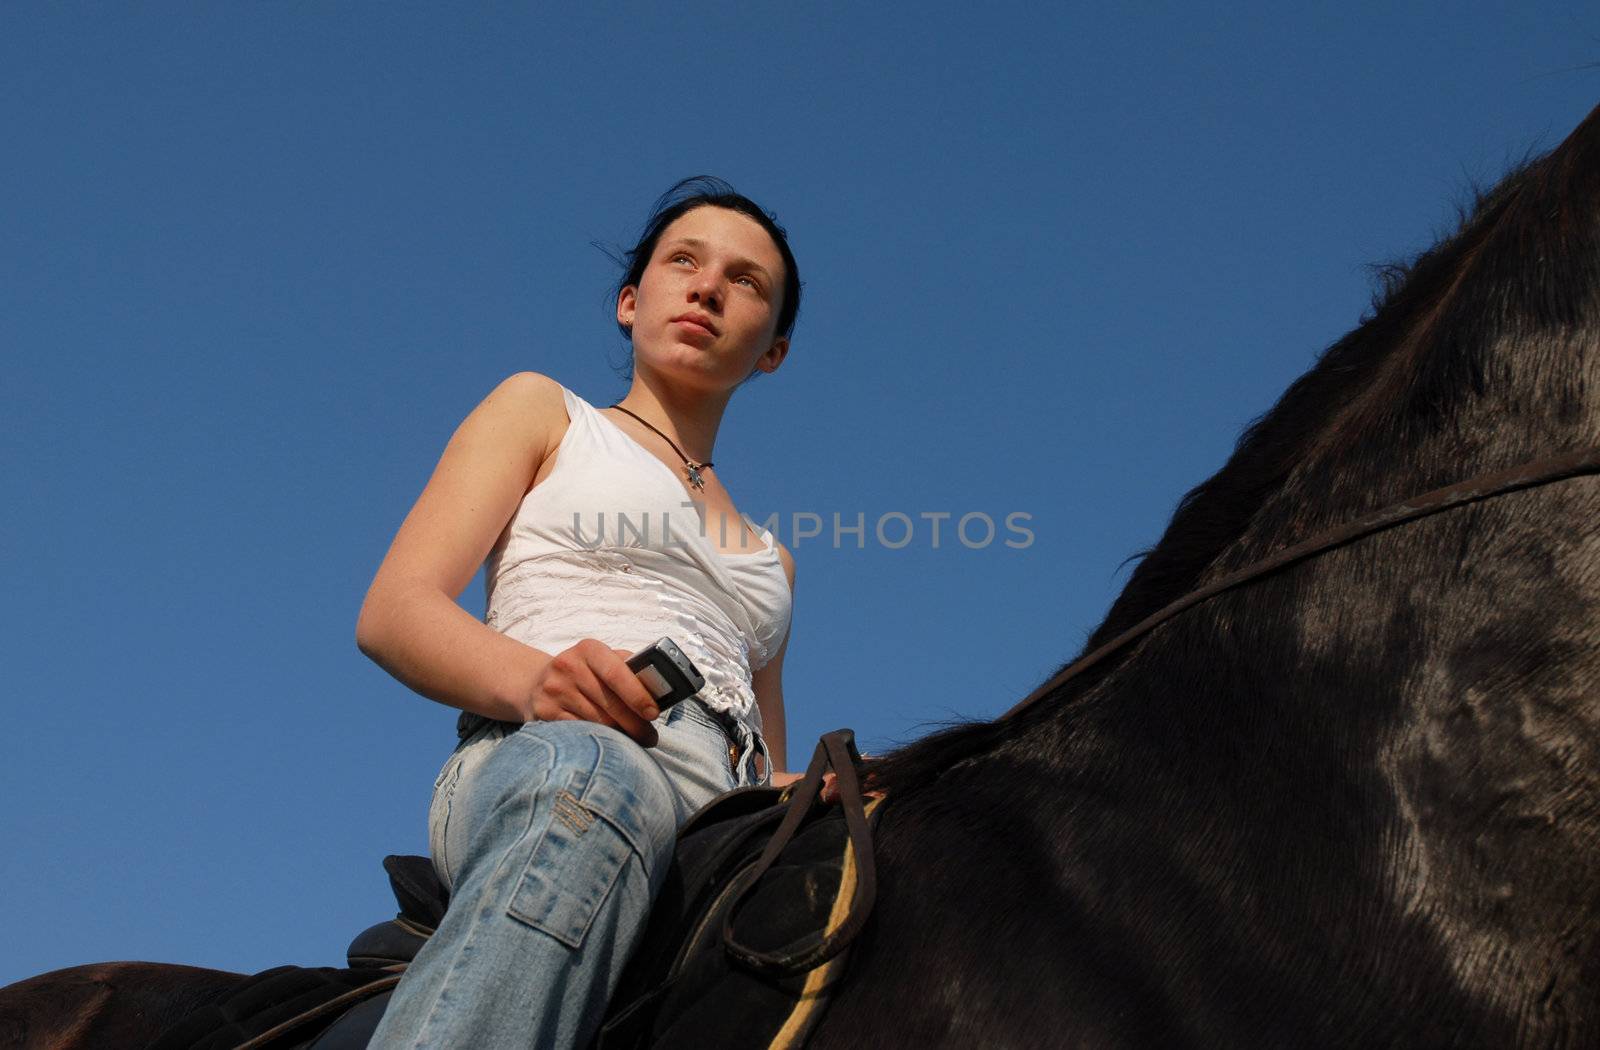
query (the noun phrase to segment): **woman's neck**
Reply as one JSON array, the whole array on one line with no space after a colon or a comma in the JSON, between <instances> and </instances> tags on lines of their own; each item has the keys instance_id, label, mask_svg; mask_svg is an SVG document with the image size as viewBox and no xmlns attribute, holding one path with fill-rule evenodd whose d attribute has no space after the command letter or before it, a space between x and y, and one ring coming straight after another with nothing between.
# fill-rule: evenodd
<instances>
[{"instance_id":1,"label":"woman's neck","mask_svg":"<svg viewBox=\"0 0 1600 1050\"><path fill-rule=\"evenodd\" d=\"M643 382L636 374L632 388L618 404L648 421L674 442L693 462L702 463L711 460L716 438L731 392L710 396L661 388Z\"/></svg>"}]
</instances>

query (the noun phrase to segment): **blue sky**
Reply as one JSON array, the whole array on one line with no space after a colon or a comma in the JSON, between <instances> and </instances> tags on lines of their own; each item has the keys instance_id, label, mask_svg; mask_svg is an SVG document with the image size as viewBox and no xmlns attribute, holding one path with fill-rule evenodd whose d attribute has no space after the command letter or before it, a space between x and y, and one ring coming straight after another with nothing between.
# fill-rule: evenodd
<instances>
[{"instance_id":1,"label":"blue sky","mask_svg":"<svg viewBox=\"0 0 1600 1050\"><path fill-rule=\"evenodd\" d=\"M620 398L623 346L608 316L613 264L590 244L628 241L658 194L686 174L717 173L773 210L790 230L806 290L789 360L736 394L718 438L717 470L744 513L777 521L800 566L786 676L792 763L801 766L821 732L850 725L867 751L920 737L942 719L999 714L1075 653L1126 578L1125 558L1157 539L1178 497L1222 463L1241 429L1365 311L1372 264L1411 255L1450 227L1472 180L1490 184L1525 151L1554 147L1600 96L1600 16L1580 3L1409 5L1110 5L877 7L742 5L8 5L0 15L0 310L3 564L9 600L0 611L0 882L9 894L0 983L83 961L141 958L251 972L280 964L339 965L352 935L393 913L381 856L426 852L425 813L434 775L453 744L454 711L411 693L356 651L353 624L371 575L458 421L503 377L525 368L549 373L597 405ZM968 514L1028 514L1029 546L962 545L949 530ZM900 550L875 543L871 524L898 511L918 527ZM868 522L866 547L831 544L832 515ZM793 516L811 513L829 528L797 540ZM481 580L460 599L481 616Z\"/></svg>"}]
</instances>

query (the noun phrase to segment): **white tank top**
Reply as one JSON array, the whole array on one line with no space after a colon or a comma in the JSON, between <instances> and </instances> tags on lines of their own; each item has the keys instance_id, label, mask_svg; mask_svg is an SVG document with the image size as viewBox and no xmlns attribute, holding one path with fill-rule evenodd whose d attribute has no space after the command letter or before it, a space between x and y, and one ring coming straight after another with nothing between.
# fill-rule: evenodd
<instances>
[{"instance_id":1,"label":"white tank top","mask_svg":"<svg viewBox=\"0 0 1600 1050\"><path fill-rule=\"evenodd\" d=\"M590 404L562 386L569 423L550 474L528 492L486 560L486 625L553 656L588 636L633 652L668 635L682 648L707 680L697 697L709 707L727 712L761 730L750 674L768 662L787 634L793 600L771 531L762 529L760 546L741 533L720 543L736 552L723 554L704 531L700 509L671 469Z\"/></svg>"}]
</instances>

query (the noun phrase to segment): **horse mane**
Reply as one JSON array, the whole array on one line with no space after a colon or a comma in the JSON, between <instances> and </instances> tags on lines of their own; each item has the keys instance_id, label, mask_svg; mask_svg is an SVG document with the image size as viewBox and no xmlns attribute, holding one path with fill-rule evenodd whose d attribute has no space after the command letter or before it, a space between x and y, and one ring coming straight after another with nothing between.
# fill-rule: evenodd
<instances>
[{"instance_id":1,"label":"horse mane","mask_svg":"<svg viewBox=\"0 0 1600 1050\"><path fill-rule=\"evenodd\" d=\"M1382 467L1389 444L1373 434L1449 427L1450 414L1467 398L1482 397L1495 381L1489 352L1509 329L1568 327L1593 314L1594 290L1600 286L1592 261L1600 251L1593 214L1572 212L1572 202L1594 202L1600 189L1600 111L1598 107L1560 147L1535 157L1530 149L1488 191L1473 183L1470 204L1456 207L1456 228L1413 258L1371 266L1378 287L1357 327L1319 354L1313 367L1293 383L1272 407L1245 427L1224 467L1182 496L1159 542L1133 556L1139 561L1127 584L1078 655L1092 650L1208 580L1265 555L1289 527L1295 540L1335 521L1287 521L1281 497L1294 478L1365 445L1370 467ZM868 763L875 786L890 790L928 782L1016 735L1017 723L971 719L952 723ZM1357 513L1459 478L1447 475L1415 487L1415 474L1403 481L1407 491L1377 491L1346 476L1344 487L1365 499ZM1032 708L1016 722L1033 723L1107 673L1100 667ZM1531 246L1558 242L1562 259L1546 259ZM1501 450L1506 466L1525 454L1511 442ZM1549 286L1576 273L1579 278L1553 295ZM1494 298L1486 303L1472 297L1478 289Z\"/></svg>"}]
</instances>

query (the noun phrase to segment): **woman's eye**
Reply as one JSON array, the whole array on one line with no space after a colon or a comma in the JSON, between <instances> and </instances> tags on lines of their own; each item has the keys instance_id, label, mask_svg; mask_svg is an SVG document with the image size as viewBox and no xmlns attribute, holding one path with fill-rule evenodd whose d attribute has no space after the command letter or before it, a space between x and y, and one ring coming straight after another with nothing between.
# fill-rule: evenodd
<instances>
[{"instance_id":1,"label":"woman's eye","mask_svg":"<svg viewBox=\"0 0 1600 1050\"><path fill-rule=\"evenodd\" d=\"M681 253L677 253L670 258L670 261L674 262L683 261L693 262L686 254Z\"/></svg>"}]
</instances>

